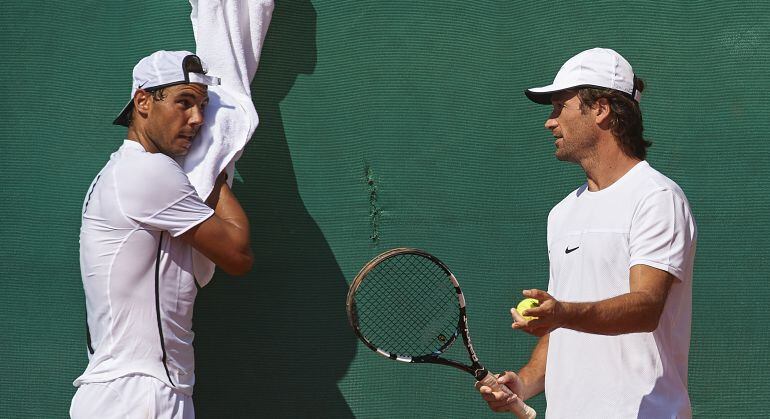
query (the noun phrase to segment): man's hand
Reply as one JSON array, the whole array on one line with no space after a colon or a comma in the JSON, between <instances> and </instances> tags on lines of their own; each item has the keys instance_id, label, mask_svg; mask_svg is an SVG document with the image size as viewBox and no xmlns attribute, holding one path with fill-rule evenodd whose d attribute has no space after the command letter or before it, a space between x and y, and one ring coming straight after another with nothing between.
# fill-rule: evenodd
<instances>
[{"instance_id":1,"label":"man's hand","mask_svg":"<svg viewBox=\"0 0 770 419\"><path fill-rule=\"evenodd\" d=\"M566 319L566 310L563 304L544 291L536 289L531 289L523 291L523 296L537 299L540 303L538 307L527 309L520 315L515 308L511 308L511 314L514 321L512 325L512 329L519 329L535 336L541 337L558 328L564 326ZM527 320L522 315L536 317L535 319Z\"/></svg>"},{"instance_id":2,"label":"man's hand","mask_svg":"<svg viewBox=\"0 0 770 419\"><path fill-rule=\"evenodd\" d=\"M475 388L481 393L482 397L487 403L491 410L498 412L505 412L510 411L513 406L519 398L518 395L522 390L522 383L519 377L514 372L506 371L501 374L496 376L497 380L500 385L500 391L494 391L489 387L476 382Z\"/></svg>"}]
</instances>

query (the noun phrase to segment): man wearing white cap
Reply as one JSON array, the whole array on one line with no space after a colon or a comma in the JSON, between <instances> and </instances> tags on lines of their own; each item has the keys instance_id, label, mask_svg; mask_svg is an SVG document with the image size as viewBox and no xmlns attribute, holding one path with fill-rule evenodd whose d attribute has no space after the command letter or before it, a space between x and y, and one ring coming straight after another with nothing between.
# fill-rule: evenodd
<instances>
[{"instance_id":1,"label":"man wearing white cap","mask_svg":"<svg viewBox=\"0 0 770 419\"><path fill-rule=\"evenodd\" d=\"M514 392L525 400L545 390L548 418L690 418L687 378L691 314L691 287L697 230L687 199L678 185L645 162L648 143L642 136L642 120L639 103L643 86L626 60L613 50L596 48L579 53L564 64L551 85L525 91L529 100L554 107L544 126L554 134L557 159L580 164L588 180L556 205L549 214L547 240L550 264L549 290L525 289L524 296L539 300L539 307L523 311L528 320L512 308L513 328L541 337L528 363L516 373L506 372L498 378L510 391L492 392L486 387L477 386L494 411L506 411Z\"/></svg>"},{"instance_id":2,"label":"man wearing white cap","mask_svg":"<svg viewBox=\"0 0 770 419\"><path fill-rule=\"evenodd\" d=\"M194 366L192 321L193 307L199 285L193 273L192 251L196 249L228 273L238 275L250 270L253 258L249 245L249 223L243 210L222 176L206 203L200 198L175 159L186 155L204 121L204 109L208 102L207 86L219 84L219 79L206 74L205 66L196 55L185 51L158 51L140 61L134 68L131 99L113 123L129 127L126 138L91 184L84 201L80 237L80 265L86 300L89 362L85 372L73 382L78 389L71 403L70 415L74 418L193 418L192 396L194 381Z\"/></svg>"}]
</instances>

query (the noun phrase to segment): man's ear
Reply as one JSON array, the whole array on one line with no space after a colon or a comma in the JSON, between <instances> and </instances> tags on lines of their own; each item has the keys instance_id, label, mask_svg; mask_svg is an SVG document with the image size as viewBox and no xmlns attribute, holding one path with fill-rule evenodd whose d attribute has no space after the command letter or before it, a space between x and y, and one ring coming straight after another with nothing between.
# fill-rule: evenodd
<instances>
[{"instance_id":1,"label":"man's ear","mask_svg":"<svg viewBox=\"0 0 770 419\"><path fill-rule=\"evenodd\" d=\"M153 99L152 94L146 91L142 90L137 90L133 100L134 108L141 116L146 118L152 106Z\"/></svg>"},{"instance_id":2,"label":"man's ear","mask_svg":"<svg viewBox=\"0 0 770 419\"><path fill-rule=\"evenodd\" d=\"M610 117L611 109L609 102L606 98L599 98L594 104L592 110L595 116L595 120L597 125L602 126L608 125L610 121Z\"/></svg>"}]
</instances>

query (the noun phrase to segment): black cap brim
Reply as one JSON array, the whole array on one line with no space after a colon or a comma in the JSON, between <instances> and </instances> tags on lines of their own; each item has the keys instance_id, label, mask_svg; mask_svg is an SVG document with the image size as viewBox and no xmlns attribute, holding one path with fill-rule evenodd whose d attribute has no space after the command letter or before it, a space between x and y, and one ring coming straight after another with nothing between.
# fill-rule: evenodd
<instances>
[{"instance_id":1,"label":"black cap brim","mask_svg":"<svg viewBox=\"0 0 770 419\"><path fill-rule=\"evenodd\" d=\"M527 98L536 103L544 105L551 105L551 98L554 92L534 92L528 89L523 92Z\"/></svg>"},{"instance_id":2,"label":"black cap brim","mask_svg":"<svg viewBox=\"0 0 770 419\"><path fill-rule=\"evenodd\" d=\"M133 98L125 106L119 115L114 119L113 124L115 125L119 125L127 127L129 126L129 116L133 109Z\"/></svg>"}]
</instances>

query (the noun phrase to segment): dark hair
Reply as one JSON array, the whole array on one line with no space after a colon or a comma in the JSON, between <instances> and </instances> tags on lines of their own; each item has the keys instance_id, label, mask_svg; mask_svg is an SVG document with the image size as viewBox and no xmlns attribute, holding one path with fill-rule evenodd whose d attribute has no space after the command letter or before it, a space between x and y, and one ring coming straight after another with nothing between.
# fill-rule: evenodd
<instances>
[{"instance_id":1,"label":"dark hair","mask_svg":"<svg viewBox=\"0 0 770 419\"><path fill-rule=\"evenodd\" d=\"M613 89L592 88L580 88L577 92L583 111L591 107L600 99L606 99L609 103L611 112L610 119L610 129L613 135L617 138L619 145L626 155L645 160L648 148L653 144L643 138L643 129L642 116L639 104L628 95ZM636 91L642 92L645 86L643 80L634 77L634 87Z\"/></svg>"},{"instance_id":2,"label":"dark hair","mask_svg":"<svg viewBox=\"0 0 770 419\"><path fill-rule=\"evenodd\" d=\"M155 102L164 100L166 96L165 91L167 86L155 89L148 89L146 90L152 97ZM133 120L133 116L134 106L132 104L131 110L127 114L127 122L126 126L131 126Z\"/></svg>"}]
</instances>

